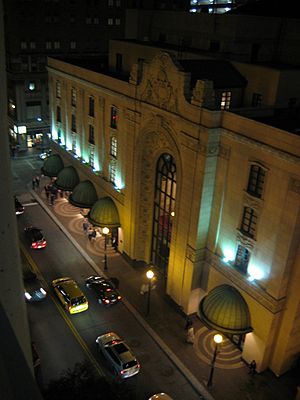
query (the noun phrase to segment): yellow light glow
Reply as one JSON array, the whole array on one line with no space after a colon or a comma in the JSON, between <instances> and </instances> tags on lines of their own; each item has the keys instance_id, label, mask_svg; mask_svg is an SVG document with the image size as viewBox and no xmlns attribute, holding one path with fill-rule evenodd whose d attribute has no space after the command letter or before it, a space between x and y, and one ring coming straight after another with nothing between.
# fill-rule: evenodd
<instances>
[{"instance_id":1,"label":"yellow light glow","mask_svg":"<svg viewBox=\"0 0 300 400\"><path fill-rule=\"evenodd\" d=\"M235 255L232 249L228 248L225 248L223 251L224 255L223 260L225 262L233 261L235 259Z\"/></svg>"},{"instance_id":2,"label":"yellow light glow","mask_svg":"<svg viewBox=\"0 0 300 400\"><path fill-rule=\"evenodd\" d=\"M151 280L154 276L154 272L152 270L148 270L146 273L147 278Z\"/></svg>"},{"instance_id":3,"label":"yellow light glow","mask_svg":"<svg viewBox=\"0 0 300 400\"><path fill-rule=\"evenodd\" d=\"M171 213L172 218L173 217L175 216L175 212L173 210Z\"/></svg>"},{"instance_id":4,"label":"yellow light glow","mask_svg":"<svg viewBox=\"0 0 300 400\"><path fill-rule=\"evenodd\" d=\"M103 234L106 235L108 234L110 230L108 229L110 228L104 227L102 230Z\"/></svg>"},{"instance_id":5,"label":"yellow light glow","mask_svg":"<svg viewBox=\"0 0 300 400\"><path fill-rule=\"evenodd\" d=\"M215 334L213 338L215 343L218 344L222 343L223 339L223 336L220 334Z\"/></svg>"}]
</instances>

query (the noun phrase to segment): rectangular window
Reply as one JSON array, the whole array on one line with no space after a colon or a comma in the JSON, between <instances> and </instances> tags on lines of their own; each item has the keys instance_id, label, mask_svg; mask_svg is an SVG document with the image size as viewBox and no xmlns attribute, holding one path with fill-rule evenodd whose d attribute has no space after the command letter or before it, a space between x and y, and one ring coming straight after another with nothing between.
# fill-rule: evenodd
<instances>
[{"instance_id":1,"label":"rectangular window","mask_svg":"<svg viewBox=\"0 0 300 400\"><path fill-rule=\"evenodd\" d=\"M116 7L120 7L121 5L121 0L116 0L115 3Z\"/></svg>"},{"instance_id":2,"label":"rectangular window","mask_svg":"<svg viewBox=\"0 0 300 400\"><path fill-rule=\"evenodd\" d=\"M27 120L31 120L36 119L41 116L41 102L39 101L32 101L30 102L26 102L26 116Z\"/></svg>"},{"instance_id":3,"label":"rectangular window","mask_svg":"<svg viewBox=\"0 0 300 400\"><path fill-rule=\"evenodd\" d=\"M32 41L30 43L30 49L35 49L36 47L36 43Z\"/></svg>"},{"instance_id":4,"label":"rectangular window","mask_svg":"<svg viewBox=\"0 0 300 400\"><path fill-rule=\"evenodd\" d=\"M244 209L242 221L240 229L242 233L251 238L254 238L256 227L257 219L257 215L254 209L253 209L249 207L244 207Z\"/></svg>"},{"instance_id":5,"label":"rectangular window","mask_svg":"<svg viewBox=\"0 0 300 400\"><path fill-rule=\"evenodd\" d=\"M60 49L60 42L58 41L54 41L54 49Z\"/></svg>"},{"instance_id":6,"label":"rectangular window","mask_svg":"<svg viewBox=\"0 0 300 400\"><path fill-rule=\"evenodd\" d=\"M89 125L89 143L91 144L95 144L94 135L94 127L91 125Z\"/></svg>"},{"instance_id":7,"label":"rectangular window","mask_svg":"<svg viewBox=\"0 0 300 400\"><path fill-rule=\"evenodd\" d=\"M115 182L116 172L116 166L115 162L111 162L110 164L109 173L109 181L113 183Z\"/></svg>"},{"instance_id":8,"label":"rectangular window","mask_svg":"<svg viewBox=\"0 0 300 400\"><path fill-rule=\"evenodd\" d=\"M107 23L109 25L113 25L113 18L108 18Z\"/></svg>"},{"instance_id":9,"label":"rectangular window","mask_svg":"<svg viewBox=\"0 0 300 400\"><path fill-rule=\"evenodd\" d=\"M108 0L108 6L113 6L114 4L114 0Z\"/></svg>"},{"instance_id":10,"label":"rectangular window","mask_svg":"<svg viewBox=\"0 0 300 400\"><path fill-rule=\"evenodd\" d=\"M91 95L89 98L89 116L95 117L94 116L94 99Z\"/></svg>"},{"instance_id":11,"label":"rectangular window","mask_svg":"<svg viewBox=\"0 0 300 400\"><path fill-rule=\"evenodd\" d=\"M235 265L241 272L246 274L249 262L250 257L250 253L248 249L241 245L239 245L237 250L235 262Z\"/></svg>"},{"instance_id":12,"label":"rectangular window","mask_svg":"<svg viewBox=\"0 0 300 400\"><path fill-rule=\"evenodd\" d=\"M57 111L56 109L57 113L56 111L57 119L56 117L57 122L61 122L61 110L60 106L57 106Z\"/></svg>"},{"instance_id":13,"label":"rectangular window","mask_svg":"<svg viewBox=\"0 0 300 400\"><path fill-rule=\"evenodd\" d=\"M71 93L71 105L74 107L76 107L77 97L77 92L75 88L72 88Z\"/></svg>"},{"instance_id":14,"label":"rectangular window","mask_svg":"<svg viewBox=\"0 0 300 400\"><path fill-rule=\"evenodd\" d=\"M86 24L91 24L92 20L92 18L90 17L86 17L86 21L85 19Z\"/></svg>"},{"instance_id":15,"label":"rectangular window","mask_svg":"<svg viewBox=\"0 0 300 400\"><path fill-rule=\"evenodd\" d=\"M122 71L122 54L118 53L116 53L116 70L120 72Z\"/></svg>"},{"instance_id":16,"label":"rectangular window","mask_svg":"<svg viewBox=\"0 0 300 400\"><path fill-rule=\"evenodd\" d=\"M22 41L20 46L22 50L23 48L23 50L27 49L27 43L24 41Z\"/></svg>"},{"instance_id":17,"label":"rectangular window","mask_svg":"<svg viewBox=\"0 0 300 400\"><path fill-rule=\"evenodd\" d=\"M92 168L94 168L94 148L92 147L90 148L89 159L89 163Z\"/></svg>"},{"instance_id":18,"label":"rectangular window","mask_svg":"<svg viewBox=\"0 0 300 400\"><path fill-rule=\"evenodd\" d=\"M99 18L98 17L94 17L93 22L95 24L99 24Z\"/></svg>"},{"instance_id":19,"label":"rectangular window","mask_svg":"<svg viewBox=\"0 0 300 400\"><path fill-rule=\"evenodd\" d=\"M74 133L72 136L72 151L75 155L76 153L76 136Z\"/></svg>"},{"instance_id":20,"label":"rectangular window","mask_svg":"<svg viewBox=\"0 0 300 400\"><path fill-rule=\"evenodd\" d=\"M255 164L251 165L247 189L247 192L256 197L261 198L262 196L263 189L265 177L265 170L259 166Z\"/></svg>"},{"instance_id":21,"label":"rectangular window","mask_svg":"<svg viewBox=\"0 0 300 400\"><path fill-rule=\"evenodd\" d=\"M116 158L117 156L117 138L113 136L112 138L111 136L110 143L110 155Z\"/></svg>"},{"instance_id":22,"label":"rectangular window","mask_svg":"<svg viewBox=\"0 0 300 400\"><path fill-rule=\"evenodd\" d=\"M115 25L120 25L121 21L120 18L116 18L115 21Z\"/></svg>"},{"instance_id":23,"label":"rectangular window","mask_svg":"<svg viewBox=\"0 0 300 400\"><path fill-rule=\"evenodd\" d=\"M230 91L224 91L223 93L222 91L221 102L221 109L223 110L228 109L230 108L231 98L232 92Z\"/></svg>"},{"instance_id":24,"label":"rectangular window","mask_svg":"<svg viewBox=\"0 0 300 400\"><path fill-rule=\"evenodd\" d=\"M262 102L262 95L258 93L253 93L252 100L252 107L257 107L261 106Z\"/></svg>"},{"instance_id":25,"label":"rectangular window","mask_svg":"<svg viewBox=\"0 0 300 400\"><path fill-rule=\"evenodd\" d=\"M57 98L61 98L61 85L60 81L56 81L56 96Z\"/></svg>"},{"instance_id":26,"label":"rectangular window","mask_svg":"<svg viewBox=\"0 0 300 400\"><path fill-rule=\"evenodd\" d=\"M71 128L73 132L76 132L76 117L73 113L71 117Z\"/></svg>"},{"instance_id":27,"label":"rectangular window","mask_svg":"<svg viewBox=\"0 0 300 400\"><path fill-rule=\"evenodd\" d=\"M76 49L77 46L76 41L71 41L70 44L70 49Z\"/></svg>"},{"instance_id":28,"label":"rectangular window","mask_svg":"<svg viewBox=\"0 0 300 400\"><path fill-rule=\"evenodd\" d=\"M46 49L48 50L52 49L52 42L50 41L46 41Z\"/></svg>"},{"instance_id":29,"label":"rectangular window","mask_svg":"<svg viewBox=\"0 0 300 400\"><path fill-rule=\"evenodd\" d=\"M112 106L111 109L111 119L110 124L111 128L117 129L118 117L118 111L116 107L114 106Z\"/></svg>"}]
</instances>

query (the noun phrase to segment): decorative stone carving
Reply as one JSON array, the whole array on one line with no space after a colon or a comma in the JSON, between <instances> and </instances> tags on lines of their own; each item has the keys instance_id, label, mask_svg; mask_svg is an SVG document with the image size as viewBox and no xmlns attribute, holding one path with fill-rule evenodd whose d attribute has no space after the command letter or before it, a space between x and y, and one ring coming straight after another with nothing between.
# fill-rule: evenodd
<instances>
[{"instance_id":1,"label":"decorative stone carving","mask_svg":"<svg viewBox=\"0 0 300 400\"><path fill-rule=\"evenodd\" d=\"M246 236L242 232L238 230L237 233L237 241L240 243L250 251L252 251L254 248L255 244L255 240Z\"/></svg>"},{"instance_id":2,"label":"decorative stone carving","mask_svg":"<svg viewBox=\"0 0 300 400\"><path fill-rule=\"evenodd\" d=\"M203 250L202 249L198 250L200 249L197 250L193 248L189 245L187 245L186 250L186 256L191 262L196 263L200 261L205 260L205 254Z\"/></svg>"},{"instance_id":3,"label":"decorative stone carving","mask_svg":"<svg viewBox=\"0 0 300 400\"><path fill-rule=\"evenodd\" d=\"M252 196L247 192L245 190L244 194L243 203L247 206L254 209L257 213L260 213L263 205L263 200Z\"/></svg>"},{"instance_id":4,"label":"decorative stone carving","mask_svg":"<svg viewBox=\"0 0 300 400\"><path fill-rule=\"evenodd\" d=\"M213 81L205 80L197 80L196 84L193 90L192 95L191 103L200 107L214 108L215 106L215 94L213 86Z\"/></svg>"}]
</instances>

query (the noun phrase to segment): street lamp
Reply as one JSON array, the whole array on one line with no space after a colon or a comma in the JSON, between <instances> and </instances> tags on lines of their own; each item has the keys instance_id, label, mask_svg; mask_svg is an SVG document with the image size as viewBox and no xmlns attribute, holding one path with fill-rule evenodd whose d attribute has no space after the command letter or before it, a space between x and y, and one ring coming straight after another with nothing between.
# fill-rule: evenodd
<instances>
[{"instance_id":1,"label":"street lamp","mask_svg":"<svg viewBox=\"0 0 300 400\"><path fill-rule=\"evenodd\" d=\"M147 309L146 316L148 316L150 311L150 298L151 288L152 280L154 276L154 273L151 269L146 272L146 276L148 279L148 294L147 305Z\"/></svg>"},{"instance_id":2,"label":"street lamp","mask_svg":"<svg viewBox=\"0 0 300 400\"><path fill-rule=\"evenodd\" d=\"M109 232L109 228L105 227L102 230L103 235L104 233L104 250L105 248L104 257L104 270L107 270L108 269L107 264L107 236Z\"/></svg>"},{"instance_id":3,"label":"street lamp","mask_svg":"<svg viewBox=\"0 0 300 400\"><path fill-rule=\"evenodd\" d=\"M220 334L215 334L213 338L213 339L215 343L215 348L212 360L211 367L210 375L207 383L207 387L210 388L212 385L213 375L214 371L214 367L217 355L218 345L222 343L223 339L223 336Z\"/></svg>"}]
</instances>

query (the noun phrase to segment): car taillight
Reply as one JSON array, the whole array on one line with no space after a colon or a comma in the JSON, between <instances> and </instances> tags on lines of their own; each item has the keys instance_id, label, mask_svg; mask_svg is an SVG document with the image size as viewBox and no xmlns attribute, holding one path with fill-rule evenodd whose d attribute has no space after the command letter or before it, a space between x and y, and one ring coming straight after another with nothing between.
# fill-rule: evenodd
<instances>
[{"instance_id":1,"label":"car taillight","mask_svg":"<svg viewBox=\"0 0 300 400\"><path fill-rule=\"evenodd\" d=\"M121 375L125 374L126 371L123 370L121 371L120 372Z\"/></svg>"},{"instance_id":2,"label":"car taillight","mask_svg":"<svg viewBox=\"0 0 300 400\"><path fill-rule=\"evenodd\" d=\"M42 243L43 246L45 247L47 243L45 239Z\"/></svg>"},{"instance_id":3,"label":"car taillight","mask_svg":"<svg viewBox=\"0 0 300 400\"><path fill-rule=\"evenodd\" d=\"M38 244L35 242L32 243L32 248L37 248Z\"/></svg>"},{"instance_id":4,"label":"car taillight","mask_svg":"<svg viewBox=\"0 0 300 400\"><path fill-rule=\"evenodd\" d=\"M110 302L107 298L105 301L106 304L109 304Z\"/></svg>"}]
</instances>

